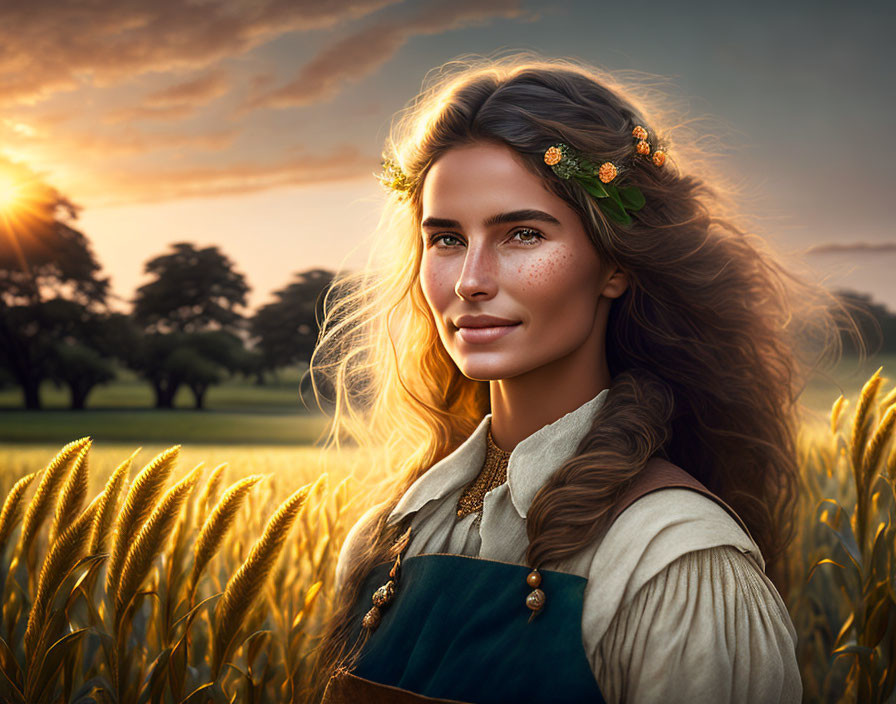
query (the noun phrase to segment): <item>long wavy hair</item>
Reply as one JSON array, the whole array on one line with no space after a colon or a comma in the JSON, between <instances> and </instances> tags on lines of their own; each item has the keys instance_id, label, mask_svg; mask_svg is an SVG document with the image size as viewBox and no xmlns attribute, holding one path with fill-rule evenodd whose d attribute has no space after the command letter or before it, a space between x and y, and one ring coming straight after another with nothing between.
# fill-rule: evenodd
<instances>
[{"instance_id":1,"label":"long wavy hair","mask_svg":"<svg viewBox=\"0 0 896 704\"><path fill-rule=\"evenodd\" d=\"M539 491L527 515L527 564L534 567L569 558L601 537L614 502L655 454L683 468L738 511L766 559L766 571L786 600L788 588L781 558L793 536L797 480L796 436L801 414L797 399L812 370L840 359L842 320L851 320L839 300L820 285L794 272L768 244L737 221L730 189L710 171L686 125L661 121L666 106L653 89L634 80L625 86L608 73L579 62L516 53L502 58L464 57L428 73L422 93L394 120L384 155L398 163L410 182L410 192L387 194L366 269L342 276L328 294L320 339L310 366L316 389L324 383L332 394L333 419L328 444L339 449L343 440L379 450L376 476L382 477L358 534L359 542L320 645L317 672L333 673L350 665L351 612L363 580L374 565L393 559L392 546L406 525L387 526L385 520L409 485L464 441L489 411L489 382L465 378L444 349L421 289L421 186L432 164L449 149L475 142L495 142L512 148L527 168L577 212L599 256L628 272L631 285L611 306L605 346L613 384L578 450ZM547 147L557 142L627 167L626 180L641 189L647 201L628 227L610 221L578 182L558 179L542 159ZM663 168L633 154L632 128L640 124L669 147Z\"/></svg>"}]
</instances>

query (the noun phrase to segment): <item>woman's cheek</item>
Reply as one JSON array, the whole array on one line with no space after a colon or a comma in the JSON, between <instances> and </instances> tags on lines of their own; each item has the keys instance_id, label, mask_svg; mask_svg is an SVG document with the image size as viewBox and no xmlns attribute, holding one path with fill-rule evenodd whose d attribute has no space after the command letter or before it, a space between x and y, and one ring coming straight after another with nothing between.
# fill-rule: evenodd
<instances>
[{"instance_id":1,"label":"woman's cheek","mask_svg":"<svg viewBox=\"0 0 896 704\"><path fill-rule=\"evenodd\" d=\"M542 295L556 294L569 282L572 254L565 248L560 248L544 254L540 254L531 261L520 267L519 271L521 284L524 289Z\"/></svg>"}]
</instances>

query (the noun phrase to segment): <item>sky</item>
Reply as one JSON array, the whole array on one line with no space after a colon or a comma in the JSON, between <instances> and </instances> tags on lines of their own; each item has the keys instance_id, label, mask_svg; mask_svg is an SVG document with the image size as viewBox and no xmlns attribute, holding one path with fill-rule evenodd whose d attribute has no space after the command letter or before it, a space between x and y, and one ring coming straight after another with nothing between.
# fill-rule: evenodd
<instances>
[{"instance_id":1,"label":"sky","mask_svg":"<svg viewBox=\"0 0 896 704\"><path fill-rule=\"evenodd\" d=\"M0 0L0 156L27 164L82 208L77 227L88 236L122 306L145 279L143 263L178 241L220 246L251 284L250 308L264 303L298 271L354 268L364 263L384 193L374 178L392 117L417 94L428 71L465 55L505 55L519 49L585 61L620 76L647 76L686 119L700 125L718 153L713 166L740 190L737 203L761 236L804 273L833 287L853 287L896 310L896 240L891 215L896 185L894 8L881 2L627 2L491 0L117 0L44 0L37 11L30 4Z\"/></svg>"}]
</instances>

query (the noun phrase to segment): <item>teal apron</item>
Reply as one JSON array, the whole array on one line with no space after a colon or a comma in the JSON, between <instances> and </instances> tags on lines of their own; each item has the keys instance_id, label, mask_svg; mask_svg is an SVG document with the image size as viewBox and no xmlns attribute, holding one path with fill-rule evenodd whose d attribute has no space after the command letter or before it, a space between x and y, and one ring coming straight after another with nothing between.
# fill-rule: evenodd
<instances>
[{"instance_id":1,"label":"teal apron","mask_svg":"<svg viewBox=\"0 0 896 704\"><path fill-rule=\"evenodd\" d=\"M495 704L527 701L558 704L588 702L601 704L605 701L596 682L582 643L581 621L586 578L557 571L539 570L542 580L540 587L546 596L545 604L532 620L525 599L532 589L525 580L531 570L528 566L454 554L420 554L402 560L400 580L394 599L383 610L381 622L371 633L349 678L352 683L331 681L322 701L455 701L473 704ZM362 618L372 606L371 595L389 580L390 562L374 566L364 583L352 617L356 625L351 642L360 635Z\"/></svg>"},{"instance_id":2,"label":"teal apron","mask_svg":"<svg viewBox=\"0 0 896 704\"><path fill-rule=\"evenodd\" d=\"M398 588L392 601L383 609L382 620L363 646L354 671L331 676L321 704L409 704L455 702L466 704L495 704L533 702L541 704L604 703L582 643L581 622L586 578L572 574L540 569L546 602L531 622L526 597L532 590L526 581L531 567L476 557L438 553L403 557ZM680 487L697 491L723 506L749 537L749 529L730 506L681 468L660 457L653 457L615 504L607 525L637 499L657 489ZM352 643L360 635L362 618L372 606L371 595L388 581L391 563L381 563L370 571L354 607Z\"/></svg>"}]
</instances>

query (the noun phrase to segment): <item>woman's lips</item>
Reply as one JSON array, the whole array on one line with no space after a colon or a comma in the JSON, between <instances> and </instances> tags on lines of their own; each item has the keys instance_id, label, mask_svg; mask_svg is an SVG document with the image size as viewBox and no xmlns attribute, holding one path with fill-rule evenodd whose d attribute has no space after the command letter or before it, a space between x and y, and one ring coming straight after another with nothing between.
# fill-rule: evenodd
<instances>
[{"instance_id":1,"label":"woman's lips","mask_svg":"<svg viewBox=\"0 0 896 704\"><path fill-rule=\"evenodd\" d=\"M510 325L493 326L485 327L458 327L458 335L466 342L473 344L490 343L508 334L522 323L517 323Z\"/></svg>"}]
</instances>

